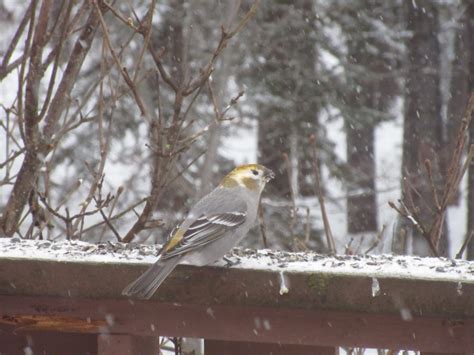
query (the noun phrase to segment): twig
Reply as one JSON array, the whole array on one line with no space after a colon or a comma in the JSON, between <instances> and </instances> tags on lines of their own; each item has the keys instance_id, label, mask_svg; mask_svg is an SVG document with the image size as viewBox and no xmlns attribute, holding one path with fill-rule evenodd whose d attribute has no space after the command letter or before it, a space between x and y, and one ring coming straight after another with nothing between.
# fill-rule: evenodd
<instances>
[{"instance_id":1,"label":"twig","mask_svg":"<svg viewBox=\"0 0 474 355\"><path fill-rule=\"evenodd\" d=\"M86 161L85 164L91 174L93 180L89 189L89 192L82 205L81 213L85 211L90 203L95 193L96 189L101 187L104 176L104 171L108 150L107 148L110 135L111 124L109 127L106 138L104 134L103 123L103 113L104 109L103 100L103 81L101 81L99 85L98 122L98 130L100 153L100 158L98 168L95 173ZM80 222L83 226L84 221L78 220L75 225L75 229L77 229ZM79 238L82 237L80 233ZM105 49L103 47L103 52Z\"/></svg>"},{"instance_id":2,"label":"twig","mask_svg":"<svg viewBox=\"0 0 474 355\"><path fill-rule=\"evenodd\" d=\"M117 194L112 203L112 205L109 210L109 212L107 217L110 221L110 219L112 216L118 202L118 200L124 190L124 188L123 186L119 186L117 190ZM102 241L104 235L106 230L106 226L104 226L100 235L100 236L99 240Z\"/></svg>"},{"instance_id":3,"label":"twig","mask_svg":"<svg viewBox=\"0 0 474 355\"><path fill-rule=\"evenodd\" d=\"M11 57L18 43L22 36L28 22L31 21L33 22L34 20L31 15L32 13L32 7L35 6L34 2L30 2L30 4L27 9L13 37L9 44L9 45L3 56L3 59L0 68L0 80L4 78L9 72L15 68L15 66L9 66L8 64ZM21 60L16 62L20 63L24 58L20 58ZM23 54L26 55L26 52Z\"/></svg>"},{"instance_id":4,"label":"twig","mask_svg":"<svg viewBox=\"0 0 474 355\"><path fill-rule=\"evenodd\" d=\"M137 80L141 65L143 61L144 56L148 48L150 41L151 43L152 25L153 15L156 3L156 0L153 0L150 5L150 7L145 17L145 25L140 25L139 31L143 34L144 42L142 48L136 61L135 70L133 78L134 82ZM129 27L131 21L127 21ZM135 10L134 12L136 17Z\"/></svg>"},{"instance_id":5,"label":"twig","mask_svg":"<svg viewBox=\"0 0 474 355\"><path fill-rule=\"evenodd\" d=\"M18 151L13 151L12 157L11 155L5 162L0 163L0 169L4 168L4 167L12 161L16 159L16 158L24 153L26 149L24 148L23 148Z\"/></svg>"},{"instance_id":6,"label":"twig","mask_svg":"<svg viewBox=\"0 0 474 355\"><path fill-rule=\"evenodd\" d=\"M65 221L69 219L71 222L76 219L81 218L85 216L90 216L95 214L98 213L101 208L105 207L112 201L113 197L109 198L102 202L99 207L90 211L86 211L82 213L78 213L73 215L73 216L66 217L60 214L55 208L51 207L49 203L47 201L44 195L38 191L36 191L41 201L49 212L51 212L53 215L62 220ZM65 210L69 211L69 210L66 206Z\"/></svg>"},{"instance_id":7,"label":"twig","mask_svg":"<svg viewBox=\"0 0 474 355\"><path fill-rule=\"evenodd\" d=\"M122 240L122 239L117 231L103 211L99 201L94 196L93 198L96 203L96 204L98 207L99 212L104 220L104 221L111 230L115 236L118 242L121 242Z\"/></svg>"},{"instance_id":8,"label":"twig","mask_svg":"<svg viewBox=\"0 0 474 355\"><path fill-rule=\"evenodd\" d=\"M259 206L258 214L259 218L259 226L260 232L262 239L263 245L265 249L268 248L266 233L266 228L264 216L264 210L262 205L260 201Z\"/></svg>"},{"instance_id":9,"label":"twig","mask_svg":"<svg viewBox=\"0 0 474 355\"><path fill-rule=\"evenodd\" d=\"M311 230L310 226L311 222L310 209L309 207L306 207L306 214L305 233L305 244L307 245L309 244L310 236L310 230Z\"/></svg>"},{"instance_id":10,"label":"twig","mask_svg":"<svg viewBox=\"0 0 474 355\"><path fill-rule=\"evenodd\" d=\"M365 255L369 253L379 245L379 244L383 238L386 227L385 223L382 227L381 231L377 234L376 238L372 245L364 252Z\"/></svg>"},{"instance_id":11,"label":"twig","mask_svg":"<svg viewBox=\"0 0 474 355\"><path fill-rule=\"evenodd\" d=\"M56 130L56 125L62 113L67 102L69 102L70 94L86 56L91 46L99 22L98 17L95 11L91 11L82 30L75 43L65 70L62 77L55 94L51 101L50 108L45 118L45 125L43 129L43 133L46 139L50 140Z\"/></svg>"},{"instance_id":12,"label":"twig","mask_svg":"<svg viewBox=\"0 0 474 355\"><path fill-rule=\"evenodd\" d=\"M208 79L211 74L214 65L217 58L224 48L226 48L227 44L231 38L241 31L244 26L249 22L251 18L255 16L260 0L256 0L252 5L249 10L244 16L234 29L229 32L227 32L222 26L221 31L221 38L211 58L205 67L201 69L200 74L197 78L193 79L189 84L183 94L188 95L204 84Z\"/></svg>"},{"instance_id":13,"label":"twig","mask_svg":"<svg viewBox=\"0 0 474 355\"><path fill-rule=\"evenodd\" d=\"M123 210L112 217L109 218L109 221L112 221L122 217L126 214L133 210L140 205L145 202L146 202L146 198L143 198L128 207ZM105 224L105 221L101 222L99 222L88 227L83 229L82 233L90 232L89 231L102 225Z\"/></svg>"},{"instance_id":14,"label":"twig","mask_svg":"<svg viewBox=\"0 0 474 355\"><path fill-rule=\"evenodd\" d=\"M156 65L161 77L166 84L175 92L179 91L178 90L178 87L172 79L165 69L161 60L161 58L164 54L166 49L162 48L161 48L159 52L156 51L150 40L149 45L149 51Z\"/></svg>"},{"instance_id":15,"label":"twig","mask_svg":"<svg viewBox=\"0 0 474 355\"><path fill-rule=\"evenodd\" d=\"M206 152L204 151L206 150L202 151L186 165L183 169L170 179L170 181L174 181L183 175L189 168L190 167Z\"/></svg>"},{"instance_id":16,"label":"twig","mask_svg":"<svg viewBox=\"0 0 474 355\"><path fill-rule=\"evenodd\" d=\"M324 197L322 191L320 177L319 166L316 145L316 139L314 135L310 135L309 139L312 150L312 161L313 173L315 177L315 192L318 198L322 215L327 244L330 254L336 254L336 248L329 221L325 206Z\"/></svg>"},{"instance_id":17,"label":"twig","mask_svg":"<svg viewBox=\"0 0 474 355\"><path fill-rule=\"evenodd\" d=\"M115 51L111 43L109 33L104 19L100 8L97 1L93 1L94 6L100 22L103 33L104 39L111 54L115 62L120 73L132 92L134 98L136 103L140 110L142 115L150 122L150 116L146 107L138 93L138 91L134 83L131 79L126 68L122 64Z\"/></svg>"},{"instance_id":18,"label":"twig","mask_svg":"<svg viewBox=\"0 0 474 355\"><path fill-rule=\"evenodd\" d=\"M107 2L108 1L103 0L102 3L102 4L110 10L122 23L131 28L135 31L138 32L141 30L135 26L132 19L130 18L126 19L122 14Z\"/></svg>"},{"instance_id":19,"label":"twig","mask_svg":"<svg viewBox=\"0 0 474 355\"><path fill-rule=\"evenodd\" d=\"M349 241L345 246L344 254L347 255L353 255L354 253L351 248L353 241L354 243L354 238L355 237L351 236Z\"/></svg>"},{"instance_id":20,"label":"twig","mask_svg":"<svg viewBox=\"0 0 474 355\"><path fill-rule=\"evenodd\" d=\"M472 92L469 99L463 118L461 121L461 125L458 131L456 141L457 143L452 157L450 166L448 170L448 177L454 177L453 179L449 179L446 183L446 187L442 199L443 203L450 200L451 196L456 192L457 187L456 182L459 182L462 177L460 174L459 168L460 164L459 164L464 151L464 147L467 136L468 129L471 123L472 118L474 110L474 92Z\"/></svg>"},{"instance_id":21,"label":"twig","mask_svg":"<svg viewBox=\"0 0 474 355\"><path fill-rule=\"evenodd\" d=\"M402 200L397 201L403 206L403 210L399 209L394 203L390 201L388 202L389 206L402 216L409 220L412 224L425 239L427 242L433 255L438 257L439 255L436 247L431 239L430 234L425 229L419 222L419 220L412 215Z\"/></svg>"},{"instance_id":22,"label":"twig","mask_svg":"<svg viewBox=\"0 0 474 355\"><path fill-rule=\"evenodd\" d=\"M413 198L412 193L414 193L417 198L421 201L426 208L430 210L431 213L436 213L437 210L431 206L422 194L417 188L411 181L409 177L409 175L406 171L406 177L404 177L404 191L408 200L407 203L409 203L412 213L418 215L419 211L419 207L416 206Z\"/></svg>"},{"instance_id":23,"label":"twig","mask_svg":"<svg viewBox=\"0 0 474 355\"><path fill-rule=\"evenodd\" d=\"M239 99L245 94L245 91L241 90L236 96L232 98L231 99L228 105L226 106L221 114L221 120L231 120L229 119L225 119L224 116L228 111L231 108L237 104Z\"/></svg>"},{"instance_id":24,"label":"twig","mask_svg":"<svg viewBox=\"0 0 474 355\"><path fill-rule=\"evenodd\" d=\"M425 168L427 173L434 201L435 201L436 209L438 212L441 208L439 200L438 193L435 183L433 175L431 161L427 159L426 159L424 163Z\"/></svg>"},{"instance_id":25,"label":"twig","mask_svg":"<svg viewBox=\"0 0 474 355\"><path fill-rule=\"evenodd\" d=\"M459 187L460 182L470 163L474 155L474 149L470 147L466 161L462 169L460 167L461 158L464 151L466 141L469 127L471 123L472 117L474 110L474 92L471 93L456 139L456 144L448 171L448 177L445 184L443 194L441 201L441 207L436 217L430 232L431 238L436 246L438 246L445 220L446 213L449 203Z\"/></svg>"},{"instance_id":26,"label":"twig","mask_svg":"<svg viewBox=\"0 0 474 355\"><path fill-rule=\"evenodd\" d=\"M474 159L474 144L471 144L468 151L468 156L467 156L460 173L457 180L456 181L455 185L457 186L456 190L454 190L452 194L455 194L457 189L459 188L462 178L465 174L470 165Z\"/></svg>"},{"instance_id":27,"label":"twig","mask_svg":"<svg viewBox=\"0 0 474 355\"><path fill-rule=\"evenodd\" d=\"M474 237L474 231L473 229L467 238L466 237L460 249L456 255L455 259L461 259L465 251L465 250L470 243L471 241Z\"/></svg>"},{"instance_id":28,"label":"twig","mask_svg":"<svg viewBox=\"0 0 474 355\"><path fill-rule=\"evenodd\" d=\"M294 190L293 185L292 172L292 168L291 163L289 159L288 154L284 153L282 155L284 161L287 174L288 182L290 193L290 199L291 203L290 216L289 229L290 235L293 241L293 247L295 252L296 250L297 241L296 243L297 238L294 233L294 226L296 223L297 214L296 205L296 199Z\"/></svg>"},{"instance_id":29,"label":"twig","mask_svg":"<svg viewBox=\"0 0 474 355\"><path fill-rule=\"evenodd\" d=\"M54 49L51 53L51 58L54 58L54 62L50 77L47 91L46 96L43 102L43 106L39 115L40 120L43 118L47 111L53 92L55 86L56 78L59 67L59 61L62 53L62 49L67 37L69 34L66 29L68 26L68 21L70 17L73 6L73 2L70 2L67 7L65 15L61 13L60 19L61 18L63 22L63 25L60 31L60 37L57 44ZM48 61L41 66L46 69L49 65ZM55 32L52 28L50 31L50 35ZM60 21L56 20L55 26ZM64 7L64 4L60 5Z\"/></svg>"}]
</instances>

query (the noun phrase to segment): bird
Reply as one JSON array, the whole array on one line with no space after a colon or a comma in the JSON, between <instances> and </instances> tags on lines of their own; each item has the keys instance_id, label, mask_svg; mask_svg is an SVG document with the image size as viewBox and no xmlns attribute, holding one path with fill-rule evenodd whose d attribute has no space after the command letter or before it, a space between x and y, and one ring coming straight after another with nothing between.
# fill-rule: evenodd
<instances>
[{"instance_id":1,"label":"bird","mask_svg":"<svg viewBox=\"0 0 474 355\"><path fill-rule=\"evenodd\" d=\"M216 188L197 202L180 225L172 231L169 238L159 251L157 261L151 266L139 277L123 289L122 295L139 299L150 299L161 284L174 269L179 264L185 263L200 266L211 264L222 258L245 237L251 228L256 225L260 196L266 184L275 177L273 171L259 164L246 164L235 168L223 178Z\"/></svg>"}]
</instances>

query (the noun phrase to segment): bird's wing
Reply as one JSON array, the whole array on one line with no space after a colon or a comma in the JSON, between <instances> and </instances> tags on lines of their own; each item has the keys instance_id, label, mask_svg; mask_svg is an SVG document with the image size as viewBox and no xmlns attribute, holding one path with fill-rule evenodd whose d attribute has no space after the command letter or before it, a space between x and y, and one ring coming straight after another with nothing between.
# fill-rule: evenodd
<instances>
[{"instance_id":1,"label":"bird's wing","mask_svg":"<svg viewBox=\"0 0 474 355\"><path fill-rule=\"evenodd\" d=\"M247 213L243 210L238 212L229 212L217 213L209 215L202 215L198 218L186 229L179 227L173 232L172 236L164 246L160 252L160 256L161 260L165 260L199 248L220 238L227 232L235 229L245 222Z\"/></svg>"}]
</instances>

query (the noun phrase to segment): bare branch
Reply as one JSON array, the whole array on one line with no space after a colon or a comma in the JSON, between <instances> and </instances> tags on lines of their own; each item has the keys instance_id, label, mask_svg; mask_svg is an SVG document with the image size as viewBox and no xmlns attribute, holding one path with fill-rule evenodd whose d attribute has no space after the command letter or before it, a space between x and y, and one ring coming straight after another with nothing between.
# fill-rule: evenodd
<instances>
[{"instance_id":1,"label":"bare branch","mask_svg":"<svg viewBox=\"0 0 474 355\"><path fill-rule=\"evenodd\" d=\"M364 252L364 254L368 254L378 246L382 240L385 233L386 227L385 223L382 227L381 231L378 233L374 241L370 247Z\"/></svg>"},{"instance_id":2,"label":"bare branch","mask_svg":"<svg viewBox=\"0 0 474 355\"><path fill-rule=\"evenodd\" d=\"M314 135L309 136L309 140L312 150L312 161L313 173L315 177L315 192L318 197L319 202L322 216L328 249L331 254L336 254L336 249L335 244L330 225L326 210L323 192L321 187L319 167L317 151L316 144L316 139Z\"/></svg>"},{"instance_id":3,"label":"bare branch","mask_svg":"<svg viewBox=\"0 0 474 355\"><path fill-rule=\"evenodd\" d=\"M398 208L393 202L388 202L389 206L393 209L399 214L409 220L412 224L425 239L429 246L431 253L435 256L439 256L437 249L431 238L429 233L420 222L419 218L413 215L406 205L400 199L399 202L403 209Z\"/></svg>"},{"instance_id":4,"label":"bare branch","mask_svg":"<svg viewBox=\"0 0 474 355\"><path fill-rule=\"evenodd\" d=\"M260 0L256 0L252 5L249 10L244 16L234 29L228 32L223 28L221 28L221 38L211 58L205 67L200 70L200 75L196 78L190 82L186 89L183 93L186 96L190 94L205 83L208 79L211 74L215 62L220 54L226 47L230 39L232 38L243 29L243 28L255 15L259 5Z\"/></svg>"},{"instance_id":5,"label":"bare branch","mask_svg":"<svg viewBox=\"0 0 474 355\"><path fill-rule=\"evenodd\" d=\"M36 26L31 25L26 39L25 53L31 53L23 56L23 62L20 69L18 92L18 117L20 124L20 132L25 143L26 150L25 156L14 184L12 192L9 197L0 225L6 235L11 237L18 229L21 215L30 193L35 186L35 182L38 176L41 163L40 156L45 157L55 146L52 141L55 133L57 124L63 112L85 57L89 49L94 36L98 21L94 11L91 12L73 48L61 80L45 115L43 132L39 131L38 100L39 83L44 72L41 61L41 54L52 34L47 32L47 26L52 4L51 0L47 0L42 3ZM24 85L23 81L26 64L26 58L29 58L29 68L26 80L25 100L23 103L23 95ZM32 19L35 16L35 0L31 12ZM63 41L65 37L61 37Z\"/></svg>"},{"instance_id":6,"label":"bare branch","mask_svg":"<svg viewBox=\"0 0 474 355\"><path fill-rule=\"evenodd\" d=\"M109 221L117 220L118 219L124 216L135 209L137 207L142 204L148 199L144 198L143 198L138 201L132 204L128 207L126 208L122 211L116 214L112 217L108 217ZM96 228L105 224L105 221L101 222L99 222L88 227L83 229L80 233L86 233L90 231L95 228Z\"/></svg>"},{"instance_id":7,"label":"bare branch","mask_svg":"<svg viewBox=\"0 0 474 355\"><path fill-rule=\"evenodd\" d=\"M62 27L60 31L60 37L57 44L54 49L51 53L51 57L54 57L54 63L51 74L50 78L47 92L46 97L43 103L43 107L39 116L39 121L43 118L47 111L52 95L56 80L56 78L59 66L59 61L63 46L67 37L67 28L73 5L73 2L69 2L69 6L66 8L65 13L61 16L62 20ZM43 66L43 71L49 64L47 61Z\"/></svg>"},{"instance_id":8,"label":"bare branch","mask_svg":"<svg viewBox=\"0 0 474 355\"><path fill-rule=\"evenodd\" d=\"M464 150L469 128L474 110L474 92L471 92L470 98L467 105L456 139L456 144L448 171L448 177L445 184L441 201L440 209L433 224L430 234L435 245L438 246L445 220L445 216L449 203L459 187L462 177L465 173L471 161L474 157L474 149L469 146L468 156L461 170L461 160Z\"/></svg>"},{"instance_id":9,"label":"bare branch","mask_svg":"<svg viewBox=\"0 0 474 355\"><path fill-rule=\"evenodd\" d=\"M93 196L95 203L96 201L97 206L99 206L98 210L107 226L109 227L115 236L118 242L121 242L122 240L119 234L109 219L105 214L102 209L102 206L100 205L100 201L99 201L94 197Z\"/></svg>"},{"instance_id":10,"label":"bare branch","mask_svg":"<svg viewBox=\"0 0 474 355\"><path fill-rule=\"evenodd\" d=\"M460 259L462 258L465 251L465 250L472 240L473 240L474 236L474 230L473 230L469 233L468 237L466 237L460 249L456 255L455 257L456 259Z\"/></svg>"},{"instance_id":11,"label":"bare branch","mask_svg":"<svg viewBox=\"0 0 474 355\"><path fill-rule=\"evenodd\" d=\"M12 236L17 229L23 209L27 201L33 186L40 163L37 155L39 150L40 138L38 123L38 94L40 82L42 76L41 65L42 50L45 45L45 38L47 30L47 21L51 5L50 1L43 1L32 38L31 51L28 73L26 78L25 101L25 109L24 126L25 133L24 142L26 149L25 158L23 162L6 206L4 212L0 225L7 236ZM36 13L32 7L32 16ZM20 96L24 93L19 92Z\"/></svg>"},{"instance_id":12,"label":"bare branch","mask_svg":"<svg viewBox=\"0 0 474 355\"><path fill-rule=\"evenodd\" d=\"M283 158L285 165L290 193L291 208L290 209L290 219L289 226L290 236L293 241L293 250L295 251L299 250L297 248L299 240L294 234L294 226L296 223L297 214L296 201L295 193L293 188L292 169L291 163L289 159L288 154L283 153Z\"/></svg>"},{"instance_id":13,"label":"bare branch","mask_svg":"<svg viewBox=\"0 0 474 355\"><path fill-rule=\"evenodd\" d=\"M262 238L263 246L265 249L268 248L266 233L266 228L264 216L264 210L262 205L260 201L259 206L258 213L259 221L259 225L260 233Z\"/></svg>"},{"instance_id":14,"label":"bare branch","mask_svg":"<svg viewBox=\"0 0 474 355\"><path fill-rule=\"evenodd\" d=\"M71 52L69 61L63 74L62 79L51 102L48 112L45 118L45 125L43 132L45 140L49 141L55 132L56 130L56 126L67 102L86 55L89 50L99 23L99 20L96 11L91 11L87 20Z\"/></svg>"},{"instance_id":15,"label":"bare branch","mask_svg":"<svg viewBox=\"0 0 474 355\"><path fill-rule=\"evenodd\" d=\"M428 177L432 193L436 208L439 211L441 208L439 200L438 193L434 179L432 170L431 161L427 159L424 164Z\"/></svg>"},{"instance_id":16,"label":"bare branch","mask_svg":"<svg viewBox=\"0 0 474 355\"><path fill-rule=\"evenodd\" d=\"M1 163L0 164L0 169L2 169L8 164L13 161L19 156L23 154L26 150L27 149L23 148L17 151L13 151L11 156L5 161Z\"/></svg>"},{"instance_id":17,"label":"bare branch","mask_svg":"<svg viewBox=\"0 0 474 355\"><path fill-rule=\"evenodd\" d=\"M110 40L109 32L102 14L102 11L96 1L94 1L94 6L100 22L103 33L104 39L120 73L132 92L134 98L136 103L140 110L142 115L150 122L150 116L146 107L138 93L138 91L134 83L130 77L126 68L122 64L113 47Z\"/></svg>"},{"instance_id":18,"label":"bare branch","mask_svg":"<svg viewBox=\"0 0 474 355\"><path fill-rule=\"evenodd\" d=\"M11 64L9 62L12 55L14 51L17 46L19 41L23 34L25 29L29 21L33 22L34 16L32 9L36 5L36 1L32 1L28 7L12 39L9 44L8 48L5 52L0 68L0 81L13 70L17 66L24 60L26 60L26 57L21 57ZM26 53L23 55L26 56Z\"/></svg>"}]
</instances>

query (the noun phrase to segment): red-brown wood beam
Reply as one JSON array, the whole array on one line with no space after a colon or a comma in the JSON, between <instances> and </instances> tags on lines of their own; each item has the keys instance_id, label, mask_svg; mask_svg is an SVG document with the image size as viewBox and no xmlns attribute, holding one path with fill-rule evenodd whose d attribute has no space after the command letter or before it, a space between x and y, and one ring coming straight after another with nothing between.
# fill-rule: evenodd
<instances>
[{"instance_id":1,"label":"red-brown wood beam","mask_svg":"<svg viewBox=\"0 0 474 355\"><path fill-rule=\"evenodd\" d=\"M171 336L198 337L217 340L321 346L334 346L412 349L427 351L452 351L463 352L474 351L474 319L463 320L438 317L412 317L410 321L406 321L396 314L377 314L339 311L291 309L267 307L213 306L170 304L143 301L74 299L46 297L22 297L0 296L0 320L18 333L24 331L43 330L46 326L50 330L92 333L123 334L146 336Z\"/></svg>"},{"instance_id":2,"label":"red-brown wood beam","mask_svg":"<svg viewBox=\"0 0 474 355\"><path fill-rule=\"evenodd\" d=\"M46 332L27 332L21 331L17 334L13 334L5 329L0 329L0 353L10 355L23 354L57 354L80 355L88 354L91 355L97 355L97 348L98 346L97 335L93 334L76 334L66 333Z\"/></svg>"}]
</instances>

